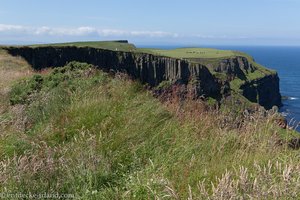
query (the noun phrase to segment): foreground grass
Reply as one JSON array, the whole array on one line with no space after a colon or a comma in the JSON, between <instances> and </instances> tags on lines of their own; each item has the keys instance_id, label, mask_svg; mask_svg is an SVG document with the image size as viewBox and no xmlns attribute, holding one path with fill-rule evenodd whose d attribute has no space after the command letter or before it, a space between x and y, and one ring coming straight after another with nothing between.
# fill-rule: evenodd
<instances>
[{"instance_id":1,"label":"foreground grass","mask_svg":"<svg viewBox=\"0 0 300 200\"><path fill-rule=\"evenodd\" d=\"M184 103L174 97L163 104L148 92L139 84L118 73L113 79L109 74L101 72L86 64L72 63L66 67L58 69L47 75L36 75L14 85L10 93L11 109L22 107L18 115L13 116L14 121L21 121L25 128L18 131L11 131L0 143L1 156L0 169L0 191L6 193L20 192L25 193L66 193L75 195L75 199L252 199L293 199L299 195L300 184L298 178L300 173L298 152L278 143L293 133L288 130L279 130L272 122L273 113L266 118L258 113L242 119L228 112L211 110L202 103L188 100ZM13 122L9 126L16 126Z\"/></svg>"},{"instance_id":2,"label":"foreground grass","mask_svg":"<svg viewBox=\"0 0 300 200\"><path fill-rule=\"evenodd\" d=\"M0 50L0 156L4 156L7 153L13 154L15 147L19 147L21 148L15 148L19 151L23 151L22 150L23 139L17 134L11 134L15 132L19 129L20 125L19 120L14 120L14 116L18 116L18 111L22 110L22 106L17 107L13 108L10 107L9 98L9 92L11 87L15 82L21 78L27 77L32 75L34 73L30 67L23 59L10 56L6 51ZM14 126L11 125L14 124Z\"/></svg>"}]
</instances>

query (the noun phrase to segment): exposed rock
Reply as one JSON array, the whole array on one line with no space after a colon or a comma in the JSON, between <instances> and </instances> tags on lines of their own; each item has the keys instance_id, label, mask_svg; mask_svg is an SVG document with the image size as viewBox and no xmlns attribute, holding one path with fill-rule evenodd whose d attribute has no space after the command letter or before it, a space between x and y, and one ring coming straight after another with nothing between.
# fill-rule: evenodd
<instances>
[{"instance_id":1,"label":"exposed rock","mask_svg":"<svg viewBox=\"0 0 300 200\"><path fill-rule=\"evenodd\" d=\"M279 78L277 74L278 73L274 74L271 74L259 79L249 82L247 82L240 87L242 90L245 97L252 102L254 102L258 103L267 109L270 109L275 105L279 107L282 106L281 100L281 96L279 90Z\"/></svg>"},{"instance_id":2,"label":"exposed rock","mask_svg":"<svg viewBox=\"0 0 300 200\"><path fill-rule=\"evenodd\" d=\"M221 60L221 61L217 67L214 67L214 71L219 72L225 73L229 75L231 80L237 77L242 80L246 80L246 78L245 71L246 73L250 72L254 72L255 68L252 64L248 62L248 60L244 57L237 56L237 57L226 59Z\"/></svg>"}]
</instances>

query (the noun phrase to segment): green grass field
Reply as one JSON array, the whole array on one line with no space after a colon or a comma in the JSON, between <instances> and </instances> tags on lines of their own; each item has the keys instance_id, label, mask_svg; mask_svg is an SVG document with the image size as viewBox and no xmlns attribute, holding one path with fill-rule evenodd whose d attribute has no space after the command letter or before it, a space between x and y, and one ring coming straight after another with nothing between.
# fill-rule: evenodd
<instances>
[{"instance_id":1,"label":"green grass field","mask_svg":"<svg viewBox=\"0 0 300 200\"><path fill-rule=\"evenodd\" d=\"M209 58L226 58L235 56L240 55L236 52L227 50L222 50L207 48L179 48L175 49L168 50L154 49L141 49L141 51L145 50L145 52L151 52L158 55L176 58L182 59L187 58L185 59L194 58L204 58L202 59Z\"/></svg>"}]
</instances>

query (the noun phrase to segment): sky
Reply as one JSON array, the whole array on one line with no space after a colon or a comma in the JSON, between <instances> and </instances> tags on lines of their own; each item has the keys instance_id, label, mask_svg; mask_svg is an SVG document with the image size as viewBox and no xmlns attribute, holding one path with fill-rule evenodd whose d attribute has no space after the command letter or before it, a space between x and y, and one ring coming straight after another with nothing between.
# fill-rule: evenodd
<instances>
[{"instance_id":1,"label":"sky","mask_svg":"<svg viewBox=\"0 0 300 200\"><path fill-rule=\"evenodd\" d=\"M0 44L21 44L67 42L76 41L115 40L126 39L133 43L140 45L258 45L291 45L300 46L300 0L0 0Z\"/></svg>"}]
</instances>

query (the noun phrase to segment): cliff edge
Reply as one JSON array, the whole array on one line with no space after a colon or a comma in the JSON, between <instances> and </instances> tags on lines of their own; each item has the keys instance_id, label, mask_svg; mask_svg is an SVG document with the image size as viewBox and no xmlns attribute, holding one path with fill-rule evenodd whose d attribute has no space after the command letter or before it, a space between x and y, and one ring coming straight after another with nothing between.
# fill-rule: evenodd
<instances>
[{"instance_id":1,"label":"cliff edge","mask_svg":"<svg viewBox=\"0 0 300 200\"><path fill-rule=\"evenodd\" d=\"M143 83L147 84L151 87L156 87L161 85L166 82L173 84L181 84L185 86L190 85L195 89L195 96L210 97L220 101L225 98L232 95L242 95L251 102L259 104L268 110L274 106L281 107L281 96L279 90L279 78L276 72L265 68L259 65L249 56L243 53L210 49L192 48L185 48L170 50L146 49L138 49L131 45L127 48L125 40L121 42L110 42L114 45L86 45L86 43L80 43L84 45L61 44L40 46L4 47L11 55L23 57L34 69L39 70L50 67L58 67L63 66L72 61L85 62L96 66L105 71L118 71L128 73L133 79L138 79Z\"/></svg>"}]
</instances>

